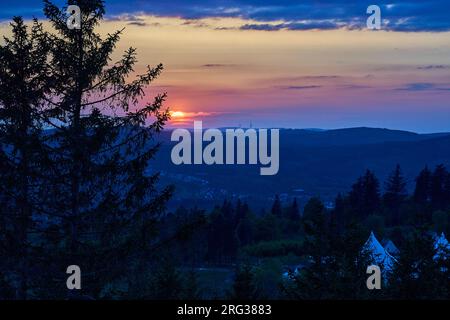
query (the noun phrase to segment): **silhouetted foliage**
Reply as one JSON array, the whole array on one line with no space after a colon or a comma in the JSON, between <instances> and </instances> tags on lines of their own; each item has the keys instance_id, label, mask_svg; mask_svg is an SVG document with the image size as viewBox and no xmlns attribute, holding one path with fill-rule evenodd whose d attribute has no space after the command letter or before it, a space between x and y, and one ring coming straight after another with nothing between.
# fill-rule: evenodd
<instances>
[{"instance_id":1,"label":"silhouetted foliage","mask_svg":"<svg viewBox=\"0 0 450 320\"><path fill-rule=\"evenodd\" d=\"M277 196L276 194L275 198L271 211L272 214L277 217L281 217L282 215L282 209L281 202L278 194Z\"/></svg>"},{"instance_id":2,"label":"silhouetted foliage","mask_svg":"<svg viewBox=\"0 0 450 320\"><path fill-rule=\"evenodd\" d=\"M357 217L366 217L370 215L375 213L379 208L380 204L380 199L379 182L374 173L369 170L367 170L364 176L360 177L357 181L352 187L352 191L350 192L349 197L350 204L354 211L353 215Z\"/></svg>"},{"instance_id":3,"label":"silhouetted foliage","mask_svg":"<svg viewBox=\"0 0 450 320\"><path fill-rule=\"evenodd\" d=\"M5 44L0 47L0 193L0 209L1 215L0 240L3 244L0 248L0 269L9 271L4 273L5 286L15 278L17 279L15 294L17 299L27 299L30 295L30 285L37 279L31 279L36 272L42 272L41 265L32 262L38 258L43 247L32 243L30 235L43 233L42 227L36 224L35 220L48 218L42 203L46 193L47 181L46 172L49 168L48 163L48 151L42 141L42 102L50 87L47 62L48 56L48 44L44 35L41 24L34 20L31 28L27 27L21 17L14 17L12 24L12 38L5 38ZM35 272L30 271L33 265L37 268Z\"/></svg>"},{"instance_id":4,"label":"silhouetted foliage","mask_svg":"<svg viewBox=\"0 0 450 320\"><path fill-rule=\"evenodd\" d=\"M425 168L421 171L419 175L416 179L416 185L413 198L416 203L422 205L426 205L431 199L431 173L427 166L426 168Z\"/></svg>"},{"instance_id":5,"label":"silhouetted foliage","mask_svg":"<svg viewBox=\"0 0 450 320\"><path fill-rule=\"evenodd\" d=\"M401 206L405 200L407 196L406 187L406 183L402 175L401 170L398 164L396 168L388 179L386 183L385 190L383 197L383 204L390 214L387 218L389 224L395 226L400 224L400 212Z\"/></svg>"},{"instance_id":6,"label":"silhouetted foliage","mask_svg":"<svg viewBox=\"0 0 450 320\"><path fill-rule=\"evenodd\" d=\"M239 266L236 271L233 286L233 291L230 299L237 300L252 300L258 298L257 293L258 293L257 288L255 282L255 277L251 266L247 265Z\"/></svg>"},{"instance_id":7,"label":"silhouetted foliage","mask_svg":"<svg viewBox=\"0 0 450 320\"><path fill-rule=\"evenodd\" d=\"M29 32L20 18L15 18L12 25L13 38L0 47L0 97L1 183L2 221L6 226L2 231L8 253L2 251L3 260L2 270L11 270L8 280L16 286L17 298L38 297L62 297L77 298L76 294L68 295L64 287L67 265L78 264L83 272L84 284L83 295L96 298L101 297L103 290L129 272L137 272L146 268L152 250L151 241L156 235L155 227L172 192L172 187L156 189L160 174L148 171L149 160L153 158L159 147L152 142L153 135L161 130L169 117L168 111L161 108L167 95L161 93L151 102L140 104L144 97L144 89L163 71L161 64L130 81L136 61L136 49L129 48L117 62L111 63L111 56L123 31L114 32L103 39L95 30L105 14L103 1L69 1L81 8L81 28L71 30L67 28L65 10L61 10L49 1L44 1L44 13L51 23L52 32L46 32L36 20ZM40 275L34 279L28 279L32 273Z\"/></svg>"}]
</instances>

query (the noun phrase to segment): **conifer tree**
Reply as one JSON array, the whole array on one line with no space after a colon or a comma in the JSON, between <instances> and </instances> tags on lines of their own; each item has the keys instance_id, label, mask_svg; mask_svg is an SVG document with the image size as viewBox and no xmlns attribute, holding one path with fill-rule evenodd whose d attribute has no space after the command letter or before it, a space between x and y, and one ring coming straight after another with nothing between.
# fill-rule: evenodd
<instances>
[{"instance_id":1,"label":"conifer tree","mask_svg":"<svg viewBox=\"0 0 450 320\"><path fill-rule=\"evenodd\" d=\"M31 243L30 234L38 235L40 231L38 220L43 216L41 197L46 185L43 181L43 175L47 168L46 160L47 154L45 148L41 142L42 132L42 122L40 116L42 112L43 99L49 88L47 67L48 47L41 24L34 20L30 29L26 26L22 18L16 16L11 24L13 37L4 39L6 43L0 47L0 211L1 217L0 240L3 244L0 248L0 262L2 271L8 270L7 275L9 279L18 279L14 283L16 299L27 299L31 296L30 288L32 281L31 276L39 271L31 272L31 266L38 266L31 261L36 258L36 243Z\"/></svg>"},{"instance_id":2,"label":"conifer tree","mask_svg":"<svg viewBox=\"0 0 450 320\"><path fill-rule=\"evenodd\" d=\"M286 288L288 296L297 299L320 299L326 297L327 293L325 290L317 290L331 281L332 274L329 272L335 265L335 261L330 257L331 249L331 244L329 235L328 224L325 208L322 203L318 198L311 198L305 206L304 210L303 221L305 233L305 252L309 258L309 265L297 274L293 273L289 276L293 282L292 287Z\"/></svg>"},{"instance_id":3,"label":"conifer tree","mask_svg":"<svg viewBox=\"0 0 450 320\"><path fill-rule=\"evenodd\" d=\"M158 94L152 102L145 99L147 86L160 75L164 66L148 67L146 71L132 79L137 60L135 48L129 48L117 62L111 62L111 56L124 30L108 34L104 39L95 31L105 13L103 0L88 0L69 1L68 4L77 5L81 11L81 27L68 29L66 11L45 0L44 12L55 32L48 34L50 45L51 91L46 98L45 122L53 130L47 144L51 147L55 178L51 186L52 195L47 208L61 218L53 221L60 240L48 269L59 275L70 264L78 264L83 272L85 287L84 292L92 297L101 297L102 289L122 277L132 269L136 272L146 269L155 225L163 211L172 191L171 186L158 191L159 174L149 170L149 162L158 150L159 145L151 142L154 134L160 131L169 117L169 111L162 108L167 94Z\"/></svg>"},{"instance_id":4,"label":"conifer tree","mask_svg":"<svg viewBox=\"0 0 450 320\"><path fill-rule=\"evenodd\" d=\"M385 207L388 211L390 215L388 218L389 223L395 226L400 223L400 207L402 203L403 203L407 196L406 187L406 183L402 175L400 166L398 164L386 183L385 192L383 196L383 203Z\"/></svg>"},{"instance_id":5,"label":"conifer tree","mask_svg":"<svg viewBox=\"0 0 450 320\"><path fill-rule=\"evenodd\" d=\"M231 298L235 300L250 300L257 299L257 287L256 287L254 274L251 266L246 264L237 268L235 275L233 286L233 290Z\"/></svg>"},{"instance_id":6,"label":"conifer tree","mask_svg":"<svg viewBox=\"0 0 450 320\"><path fill-rule=\"evenodd\" d=\"M447 176L447 177L445 180L444 187L444 191L445 207L448 209L450 209L450 172Z\"/></svg>"},{"instance_id":7,"label":"conifer tree","mask_svg":"<svg viewBox=\"0 0 450 320\"><path fill-rule=\"evenodd\" d=\"M432 175L431 180L431 199L432 205L434 210L446 209L447 205L450 201L446 196L446 186L448 179L449 174L445 166L441 164L436 167Z\"/></svg>"},{"instance_id":8,"label":"conifer tree","mask_svg":"<svg viewBox=\"0 0 450 320\"><path fill-rule=\"evenodd\" d=\"M239 246L243 246L247 245L251 243L253 239L253 226L252 221L250 218L250 214L247 212L241 220L237 226L236 230L236 234L239 241Z\"/></svg>"},{"instance_id":9,"label":"conifer tree","mask_svg":"<svg viewBox=\"0 0 450 320\"><path fill-rule=\"evenodd\" d=\"M358 219L364 218L375 213L378 210L380 203L379 182L374 173L369 170L367 170L364 176L360 177L357 181L352 187L352 190L349 195L349 200L351 208L355 217Z\"/></svg>"},{"instance_id":10,"label":"conifer tree","mask_svg":"<svg viewBox=\"0 0 450 320\"><path fill-rule=\"evenodd\" d=\"M277 217L281 217L282 215L282 209L281 202L278 194L277 196L276 194L275 198L271 211L272 214Z\"/></svg>"},{"instance_id":11,"label":"conifer tree","mask_svg":"<svg viewBox=\"0 0 450 320\"><path fill-rule=\"evenodd\" d=\"M207 258L210 262L221 263L225 254L224 252L225 242L227 239L227 235L224 227L225 219L220 208L216 207L212 213L211 212L207 238L208 242L207 254Z\"/></svg>"},{"instance_id":12,"label":"conifer tree","mask_svg":"<svg viewBox=\"0 0 450 320\"><path fill-rule=\"evenodd\" d=\"M182 275L176 268L171 260L166 258L159 262L152 277L149 293L149 298L159 300L174 300L182 298L183 283L183 279Z\"/></svg>"},{"instance_id":13,"label":"conifer tree","mask_svg":"<svg viewBox=\"0 0 450 320\"><path fill-rule=\"evenodd\" d=\"M343 230L344 226L348 223L350 222L350 218L348 217L349 213L348 210L348 206L345 201L349 199L348 198L343 196L340 192L336 198L334 208L332 212L331 213L332 222L333 222L335 228L340 231Z\"/></svg>"},{"instance_id":14,"label":"conifer tree","mask_svg":"<svg viewBox=\"0 0 450 320\"><path fill-rule=\"evenodd\" d=\"M397 299L449 299L446 295L447 288L443 279L443 274L438 263L435 258L434 239L423 227L415 231L407 240L401 249L399 258L394 270L391 285L390 284L391 295Z\"/></svg>"},{"instance_id":15,"label":"conifer tree","mask_svg":"<svg viewBox=\"0 0 450 320\"><path fill-rule=\"evenodd\" d=\"M291 205L288 209L288 218L292 221L299 221L300 217L300 212L299 207L297 202L297 198L294 198L294 199Z\"/></svg>"},{"instance_id":16,"label":"conifer tree","mask_svg":"<svg viewBox=\"0 0 450 320\"><path fill-rule=\"evenodd\" d=\"M420 173L419 175L416 179L416 184L414 193L413 198L416 203L421 205L425 205L426 204L430 201L431 197L431 173L427 166Z\"/></svg>"}]
</instances>

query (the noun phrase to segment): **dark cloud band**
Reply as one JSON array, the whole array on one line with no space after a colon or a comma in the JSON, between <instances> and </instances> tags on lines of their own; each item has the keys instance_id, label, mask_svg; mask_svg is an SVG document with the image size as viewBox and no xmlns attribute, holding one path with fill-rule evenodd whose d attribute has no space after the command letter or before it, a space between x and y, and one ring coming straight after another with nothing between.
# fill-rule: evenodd
<instances>
[{"instance_id":1,"label":"dark cloud band","mask_svg":"<svg viewBox=\"0 0 450 320\"><path fill-rule=\"evenodd\" d=\"M376 4L382 8L383 28L391 31L418 32L422 31L431 32L450 31L450 0L379 0L375 1L334 0L323 1L313 0L300 1L296 0L173 0L169 2L152 0L131 0L127 1L117 0L106 0L107 12L109 16L138 12L160 16L179 17L186 19L196 19L212 17L236 17L255 20L261 23L249 23L240 29L274 31L283 29L294 30L308 30L315 29L324 30L345 28L350 29L364 29L367 16L366 10L369 5ZM4 20L16 15L21 15L26 17L41 16L42 0L1 0L0 5L0 19ZM65 1L55 0L55 4L62 5ZM276 21L285 21L282 23L272 23Z\"/></svg>"}]
</instances>

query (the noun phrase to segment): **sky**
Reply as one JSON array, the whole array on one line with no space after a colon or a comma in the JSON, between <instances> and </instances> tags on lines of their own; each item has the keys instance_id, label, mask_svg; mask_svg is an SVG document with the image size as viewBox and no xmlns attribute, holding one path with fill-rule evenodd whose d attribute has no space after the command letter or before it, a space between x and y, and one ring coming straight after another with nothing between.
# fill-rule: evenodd
<instances>
[{"instance_id":1,"label":"sky","mask_svg":"<svg viewBox=\"0 0 450 320\"><path fill-rule=\"evenodd\" d=\"M194 119L203 121L205 127L241 126L246 127L333 128L368 126L424 132L450 131L450 1L437 0L425 1L404 0L312 1L270 0L187 0L155 1L131 0L126 1L106 0L106 19L98 29L103 34L125 27L125 32L115 55L116 59L129 46L137 47L139 62L136 71L144 70L147 64L164 63L165 71L148 91L148 97L166 90L169 96L167 104L173 112L172 126L191 127ZM0 5L0 34L8 34L7 22L15 15L43 18L41 0L1 0ZM381 7L382 30L367 30L367 6L377 4Z\"/></svg>"}]
</instances>

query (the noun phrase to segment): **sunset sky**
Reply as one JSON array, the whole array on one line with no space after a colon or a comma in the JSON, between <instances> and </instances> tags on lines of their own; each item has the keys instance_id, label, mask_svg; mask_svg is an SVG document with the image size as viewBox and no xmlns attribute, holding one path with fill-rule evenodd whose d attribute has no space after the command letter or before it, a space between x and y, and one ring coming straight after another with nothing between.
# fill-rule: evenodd
<instances>
[{"instance_id":1,"label":"sunset sky","mask_svg":"<svg viewBox=\"0 0 450 320\"><path fill-rule=\"evenodd\" d=\"M204 120L204 126L215 127L231 126L280 127L311 128L335 128L365 126L410 130L418 132L450 131L450 5L448 1L352 1L224 0L126 1L106 0L106 20L98 30L103 34L126 26L116 57L129 46L137 47L139 55L138 73L148 64L154 65L160 62L165 65L165 71L149 91L149 95L166 90L169 95L168 105L174 112L173 126L192 126L192 119ZM2 0L0 4L0 34L7 34L7 23L13 15L42 18L41 1L20 1ZM367 6L378 2L382 10L383 25L381 31L366 30Z\"/></svg>"}]
</instances>

